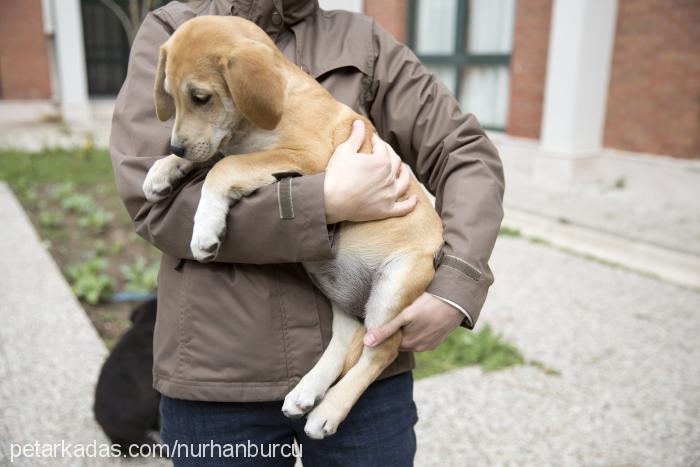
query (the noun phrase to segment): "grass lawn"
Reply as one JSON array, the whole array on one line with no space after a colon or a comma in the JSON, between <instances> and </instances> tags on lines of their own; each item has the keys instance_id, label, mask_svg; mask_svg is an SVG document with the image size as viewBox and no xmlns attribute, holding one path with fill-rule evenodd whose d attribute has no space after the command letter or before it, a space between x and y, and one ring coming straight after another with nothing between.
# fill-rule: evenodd
<instances>
[{"instance_id":1,"label":"grass lawn","mask_svg":"<svg viewBox=\"0 0 700 467\"><path fill-rule=\"evenodd\" d=\"M459 328L452 333L447 340L434 350L415 354L416 360L416 367L414 374L416 379L427 377L454 369L472 365L479 365L486 372L501 370L516 365L529 365L539 368L546 373L552 375L559 375L558 371L548 368L538 361L525 359L517 348L493 331L490 326L486 325L474 332Z\"/></svg>"},{"instance_id":2,"label":"grass lawn","mask_svg":"<svg viewBox=\"0 0 700 467\"><path fill-rule=\"evenodd\" d=\"M129 325L130 303L113 303L108 300L114 292L131 291L138 292L154 290L159 252L134 233L131 221L117 194L110 159L106 150L97 150L87 141L84 147L72 149L49 149L36 153L13 150L0 150L0 179L8 183L24 207L41 238L68 280L106 344L110 347Z\"/></svg>"},{"instance_id":3,"label":"grass lawn","mask_svg":"<svg viewBox=\"0 0 700 467\"><path fill-rule=\"evenodd\" d=\"M83 147L72 149L48 149L38 153L10 150L0 150L0 179L8 183L23 205L39 234L71 285L106 344L110 347L129 325L130 303L113 303L108 300L114 292L133 291L138 292L154 290L159 252L134 233L131 221L117 195L110 159L106 150L94 149L88 140ZM517 349L488 327L483 327L475 333L459 328L438 349L417 354L416 378L421 378L468 365L479 365L486 371L494 371L514 365L528 364L540 367L548 373L557 373L534 361L526 361Z\"/></svg>"}]
</instances>

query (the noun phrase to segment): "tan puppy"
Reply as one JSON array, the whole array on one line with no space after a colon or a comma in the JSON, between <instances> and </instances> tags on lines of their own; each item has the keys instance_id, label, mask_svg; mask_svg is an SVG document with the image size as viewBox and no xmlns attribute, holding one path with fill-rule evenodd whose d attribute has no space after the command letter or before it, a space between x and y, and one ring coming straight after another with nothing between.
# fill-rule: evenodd
<instances>
[{"instance_id":1,"label":"tan puppy","mask_svg":"<svg viewBox=\"0 0 700 467\"><path fill-rule=\"evenodd\" d=\"M158 119L165 121L176 115L171 140L174 154L158 161L150 170L143 186L147 198L154 203L168 195L176 183L197 164L213 160L220 147L234 148L231 154L215 163L206 177L196 215L191 247L194 257L201 261L213 260L223 237L230 204L260 187L277 181L273 174L284 172L311 174L323 172L336 146L348 138L353 120L361 119L369 130L362 151L371 153L370 140L374 130L370 122L333 98L322 86L285 58L268 36L253 23L237 17L205 16L184 23L161 48L154 91ZM342 222L336 237L336 259L303 264L314 281L333 303L333 336L321 359L286 397L282 411L291 418L310 412L304 431L317 440L333 434L363 392L396 357L401 339L400 332L374 348L362 347L364 331L383 325L425 291L434 274L433 258L443 242L441 221L417 181L412 177L407 195L418 195L418 206L407 216L363 223ZM358 312L364 317L364 324L353 314Z\"/></svg>"}]
</instances>

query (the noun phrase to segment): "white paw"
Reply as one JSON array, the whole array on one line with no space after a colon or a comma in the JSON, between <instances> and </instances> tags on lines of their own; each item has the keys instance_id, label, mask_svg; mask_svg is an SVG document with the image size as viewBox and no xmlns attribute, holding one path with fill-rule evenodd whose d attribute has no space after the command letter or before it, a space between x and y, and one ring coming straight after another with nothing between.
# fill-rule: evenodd
<instances>
[{"instance_id":1,"label":"white paw","mask_svg":"<svg viewBox=\"0 0 700 467\"><path fill-rule=\"evenodd\" d=\"M152 175L152 172L149 172L143 184L143 191L147 200L150 202L155 203L168 197L173 192L173 187L171 183L159 174Z\"/></svg>"},{"instance_id":2,"label":"white paw","mask_svg":"<svg viewBox=\"0 0 700 467\"><path fill-rule=\"evenodd\" d=\"M285 416L292 419L300 418L311 410L323 397L323 391L319 390L314 384L306 382L303 378L300 382L285 398L282 410Z\"/></svg>"},{"instance_id":3,"label":"white paw","mask_svg":"<svg viewBox=\"0 0 700 467\"><path fill-rule=\"evenodd\" d=\"M327 397L314 409L310 413L304 428L306 435L313 439L320 440L335 434L339 425L344 419L346 414L332 405Z\"/></svg>"},{"instance_id":4,"label":"white paw","mask_svg":"<svg viewBox=\"0 0 700 467\"><path fill-rule=\"evenodd\" d=\"M195 215L193 233L192 239L190 244L191 250L195 259L201 262L209 262L216 258L223 238L225 234L228 211L228 204L227 200L218 198L209 193L203 188L199 206Z\"/></svg>"},{"instance_id":5,"label":"white paw","mask_svg":"<svg viewBox=\"0 0 700 467\"><path fill-rule=\"evenodd\" d=\"M173 192L173 184L184 175L178 164L174 163L172 159L169 157L157 161L151 168L147 174L142 187L145 196L148 201L154 203L166 198Z\"/></svg>"},{"instance_id":6,"label":"white paw","mask_svg":"<svg viewBox=\"0 0 700 467\"><path fill-rule=\"evenodd\" d=\"M196 223L190 246L195 259L200 262L208 262L213 260L217 255L220 247L221 241L220 235L212 231L203 232L204 229L198 229Z\"/></svg>"}]
</instances>

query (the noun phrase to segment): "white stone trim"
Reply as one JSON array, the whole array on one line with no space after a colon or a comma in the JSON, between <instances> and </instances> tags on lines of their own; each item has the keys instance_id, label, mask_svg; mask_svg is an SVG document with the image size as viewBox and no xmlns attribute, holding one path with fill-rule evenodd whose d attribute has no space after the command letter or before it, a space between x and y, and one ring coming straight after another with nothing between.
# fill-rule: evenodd
<instances>
[{"instance_id":1,"label":"white stone trim","mask_svg":"<svg viewBox=\"0 0 700 467\"><path fill-rule=\"evenodd\" d=\"M618 6L618 0L555 0L553 5L542 125L541 142L544 149L567 153L598 151L602 144L610 72Z\"/></svg>"},{"instance_id":2,"label":"white stone trim","mask_svg":"<svg viewBox=\"0 0 700 467\"><path fill-rule=\"evenodd\" d=\"M85 58L81 10L79 0L51 0L52 8L55 51L58 82L58 96L64 121L70 124L83 125L90 122L91 116L88 97L87 76Z\"/></svg>"}]
</instances>

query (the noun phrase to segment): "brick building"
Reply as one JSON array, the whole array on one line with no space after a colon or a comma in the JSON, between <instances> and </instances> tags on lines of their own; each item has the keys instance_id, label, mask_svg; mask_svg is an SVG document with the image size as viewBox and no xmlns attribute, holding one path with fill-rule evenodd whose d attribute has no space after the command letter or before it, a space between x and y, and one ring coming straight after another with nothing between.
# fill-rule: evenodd
<instances>
[{"instance_id":1,"label":"brick building","mask_svg":"<svg viewBox=\"0 0 700 467\"><path fill-rule=\"evenodd\" d=\"M515 136L539 140L544 149L573 154L589 154L602 147L700 160L700 0L321 0L322 7L364 12L408 45L457 97L465 111L474 112L486 127ZM129 43L117 19L96 0L0 0L0 112L4 113L19 100L47 106L56 104L68 122L90 119L91 101L115 95L125 71Z\"/></svg>"}]
</instances>

